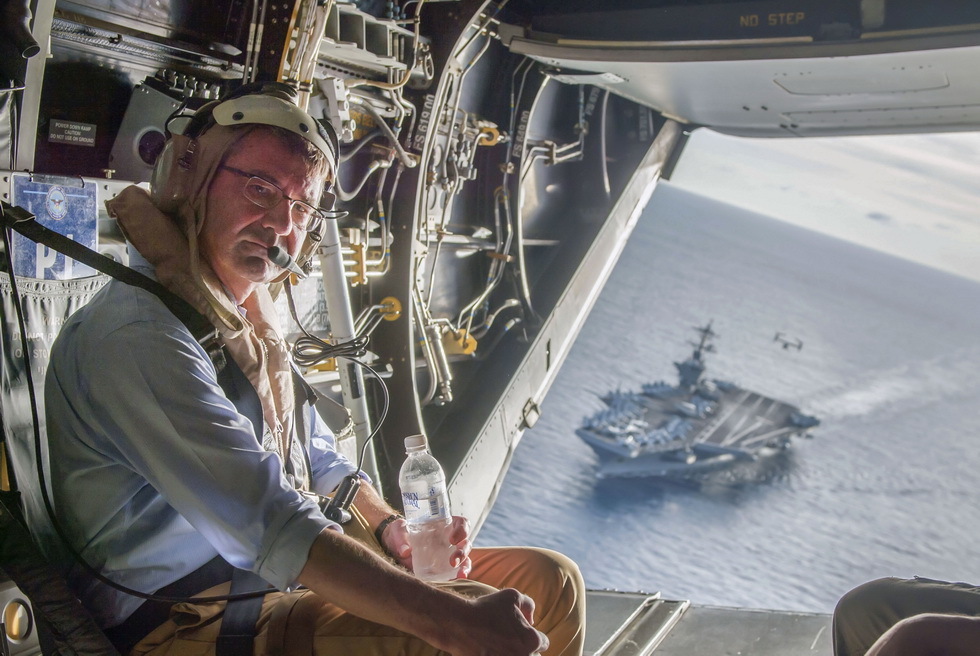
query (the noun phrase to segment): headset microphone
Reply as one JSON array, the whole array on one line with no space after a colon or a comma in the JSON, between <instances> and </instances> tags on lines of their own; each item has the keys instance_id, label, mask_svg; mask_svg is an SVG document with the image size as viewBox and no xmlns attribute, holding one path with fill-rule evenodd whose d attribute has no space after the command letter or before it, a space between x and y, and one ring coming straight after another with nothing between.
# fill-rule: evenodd
<instances>
[{"instance_id":1,"label":"headset microphone","mask_svg":"<svg viewBox=\"0 0 980 656\"><path fill-rule=\"evenodd\" d=\"M295 262L283 248L273 246L268 249L267 253L270 261L281 268L290 272L296 275L301 279L309 277Z\"/></svg>"}]
</instances>

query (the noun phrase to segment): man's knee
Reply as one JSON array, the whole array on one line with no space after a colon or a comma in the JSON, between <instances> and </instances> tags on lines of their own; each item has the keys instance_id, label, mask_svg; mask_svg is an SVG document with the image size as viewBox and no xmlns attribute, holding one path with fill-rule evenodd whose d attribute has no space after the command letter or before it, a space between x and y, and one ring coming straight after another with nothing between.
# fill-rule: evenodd
<instances>
[{"instance_id":1,"label":"man's knee","mask_svg":"<svg viewBox=\"0 0 980 656\"><path fill-rule=\"evenodd\" d=\"M565 596L577 597L584 594L584 581L578 566L572 559L559 552L541 548L526 548L525 559L528 569L546 585L551 587Z\"/></svg>"},{"instance_id":2,"label":"man's knee","mask_svg":"<svg viewBox=\"0 0 980 656\"><path fill-rule=\"evenodd\" d=\"M893 598L894 594L906 584L908 580L892 577L888 577L867 582L845 593L839 601L834 612L834 622L850 620L864 616L871 612L886 600Z\"/></svg>"},{"instance_id":3,"label":"man's knee","mask_svg":"<svg viewBox=\"0 0 980 656\"><path fill-rule=\"evenodd\" d=\"M576 563L565 555L552 550L533 547L491 548L474 555L474 573L476 577L497 587L513 587L532 597L538 607L562 606L566 609L583 604L585 588L581 573Z\"/></svg>"},{"instance_id":4,"label":"man's knee","mask_svg":"<svg viewBox=\"0 0 980 656\"><path fill-rule=\"evenodd\" d=\"M546 572L551 576L555 576L564 579L572 580L581 578L581 573L576 562L559 552L548 549L540 548L528 548L529 558L533 561L535 566L539 571Z\"/></svg>"}]
</instances>

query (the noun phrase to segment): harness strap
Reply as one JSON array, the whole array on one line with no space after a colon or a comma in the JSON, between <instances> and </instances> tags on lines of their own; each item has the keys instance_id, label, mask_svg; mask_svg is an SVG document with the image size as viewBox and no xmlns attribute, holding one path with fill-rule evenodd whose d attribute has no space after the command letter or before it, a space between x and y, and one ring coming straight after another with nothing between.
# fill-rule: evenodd
<instances>
[{"instance_id":1,"label":"harness strap","mask_svg":"<svg viewBox=\"0 0 980 656\"><path fill-rule=\"evenodd\" d=\"M16 492L18 489L11 459L7 456L7 449L5 436L6 434L2 419L3 418L2 411L0 411L0 491L9 491Z\"/></svg>"},{"instance_id":2,"label":"harness strap","mask_svg":"<svg viewBox=\"0 0 980 656\"><path fill-rule=\"evenodd\" d=\"M263 604L264 597L258 596L253 598L228 601L222 618L219 634L215 644L215 656L247 656L252 654L257 621ZM236 568L232 575L230 593L235 594L251 592L268 587L268 583L251 571Z\"/></svg>"},{"instance_id":3,"label":"harness strap","mask_svg":"<svg viewBox=\"0 0 980 656\"><path fill-rule=\"evenodd\" d=\"M121 624L105 630L106 637L114 644L121 654L127 654L132 647L150 632L165 622L170 614L171 604L153 601L146 601ZM230 579L234 568L219 555L210 561L184 577L156 591L157 595L171 597L191 597Z\"/></svg>"},{"instance_id":4,"label":"harness strap","mask_svg":"<svg viewBox=\"0 0 980 656\"><path fill-rule=\"evenodd\" d=\"M187 328L206 351L218 370L222 369L226 361L221 338L217 330L208 319L185 300L168 289L158 282L131 268L126 266L40 224L34 215L21 208L4 203L1 214L3 224L28 238L51 248L73 259L125 283L142 288L156 295Z\"/></svg>"}]
</instances>

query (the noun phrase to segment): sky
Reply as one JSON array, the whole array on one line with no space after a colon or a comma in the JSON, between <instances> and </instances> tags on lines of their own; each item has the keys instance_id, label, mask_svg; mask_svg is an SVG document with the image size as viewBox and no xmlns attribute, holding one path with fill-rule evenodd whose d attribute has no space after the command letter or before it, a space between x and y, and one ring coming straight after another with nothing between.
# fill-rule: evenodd
<instances>
[{"instance_id":1,"label":"sky","mask_svg":"<svg viewBox=\"0 0 980 656\"><path fill-rule=\"evenodd\" d=\"M702 129L693 132L669 183L697 193L968 278L980 281L980 133L961 133L791 139L753 139L733 137Z\"/></svg>"}]
</instances>

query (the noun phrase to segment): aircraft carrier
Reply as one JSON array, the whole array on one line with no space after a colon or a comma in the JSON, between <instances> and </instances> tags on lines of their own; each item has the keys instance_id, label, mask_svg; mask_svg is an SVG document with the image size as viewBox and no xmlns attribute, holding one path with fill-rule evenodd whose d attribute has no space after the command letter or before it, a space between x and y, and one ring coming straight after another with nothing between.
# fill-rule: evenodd
<instances>
[{"instance_id":1,"label":"aircraft carrier","mask_svg":"<svg viewBox=\"0 0 980 656\"><path fill-rule=\"evenodd\" d=\"M710 324L696 328L699 338L691 356L682 362L674 362L679 378L677 386L662 382L642 385L642 392L614 391L602 397L607 407L585 419L576 433L601 456L597 476L684 478L731 466L738 462L750 462L790 447L791 438L805 436L820 423L817 418L804 414L795 406L742 388L732 382L705 378L705 353L714 351L711 340L717 337Z\"/></svg>"}]
</instances>

